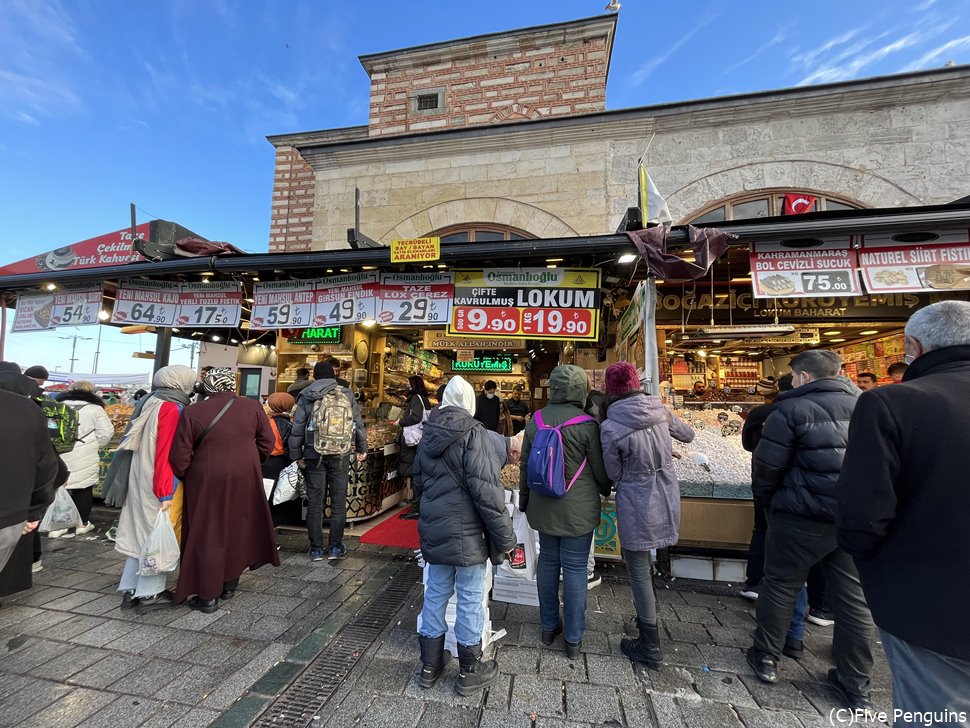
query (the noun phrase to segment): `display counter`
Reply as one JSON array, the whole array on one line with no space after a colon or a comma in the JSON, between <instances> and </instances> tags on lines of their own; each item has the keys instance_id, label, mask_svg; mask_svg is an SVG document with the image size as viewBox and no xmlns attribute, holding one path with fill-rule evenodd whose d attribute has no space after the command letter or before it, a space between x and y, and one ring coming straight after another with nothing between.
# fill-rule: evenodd
<instances>
[{"instance_id":1,"label":"display counter","mask_svg":"<svg viewBox=\"0 0 970 728\"><path fill-rule=\"evenodd\" d=\"M398 475L399 446L394 443L369 449L365 461L359 463L352 454L351 461L350 478L347 491L347 522L352 523L370 519L397 505L405 497L405 479ZM329 495L324 504L324 518L327 523L332 515L331 503Z\"/></svg>"}]
</instances>

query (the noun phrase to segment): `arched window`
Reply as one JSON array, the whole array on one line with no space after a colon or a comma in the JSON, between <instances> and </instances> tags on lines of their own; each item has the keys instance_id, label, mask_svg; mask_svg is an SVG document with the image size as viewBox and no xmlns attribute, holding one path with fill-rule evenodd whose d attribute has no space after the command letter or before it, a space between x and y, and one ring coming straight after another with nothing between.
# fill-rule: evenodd
<instances>
[{"instance_id":1,"label":"arched window","mask_svg":"<svg viewBox=\"0 0 970 728\"><path fill-rule=\"evenodd\" d=\"M822 192L803 189L786 189L782 188L750 192L717 201L688 217L684 222L692 224L713 223L729 220L781 216L783 211L785 193L802 193L817 197L816 202L807 212L859 209L866 206L854 200Z\"/></svg>"},{"instance_id":2,"label":"arched window","mask_svg":"<svg viewBox=\"0 0 970 728\"><path fill-rule=\"evenodd\" d=\"M435 236L440 237L442 243L471 242L488 242L508 240L527 239L535 238L535 236L519 229L504 225L489 223L465 223L465 224L450 226L428 233L428 236Z\"/></svg>"}]
</instances>

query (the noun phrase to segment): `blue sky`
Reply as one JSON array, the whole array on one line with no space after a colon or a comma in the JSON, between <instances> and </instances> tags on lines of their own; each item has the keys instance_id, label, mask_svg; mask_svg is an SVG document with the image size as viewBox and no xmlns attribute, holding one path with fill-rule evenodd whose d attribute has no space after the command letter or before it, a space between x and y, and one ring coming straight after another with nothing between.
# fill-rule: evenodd
<instances>
[{"instance_id":1,"label":"blue sky","mask_svg":"<svg viewBox=\"0 0 970 728\"><path fill-rule=\"evenodd\" d=\"M606 0L559 0L555 2L326 2L322 0L175 0L152 2L109 0L1 0L0 13L0 264L127 226L129 201L138 204L140 219L171 219L209 238L229 241L249 251L266 251L274 152L265 135L367 123L369 82L356 56L420 44L601 14ZM809 3L624 0L613 52L606 106L611 109L851 79L970 62L970 0L863 0ZM9 336L6 357L29 363L39 357L66 369L68 354L54 334ZM128 337L105 331L115 371L147 371L151 364L127 357L138 346ZM79 370L94 353L94 342L79 342Z\"/></svg>"}]
</instances>

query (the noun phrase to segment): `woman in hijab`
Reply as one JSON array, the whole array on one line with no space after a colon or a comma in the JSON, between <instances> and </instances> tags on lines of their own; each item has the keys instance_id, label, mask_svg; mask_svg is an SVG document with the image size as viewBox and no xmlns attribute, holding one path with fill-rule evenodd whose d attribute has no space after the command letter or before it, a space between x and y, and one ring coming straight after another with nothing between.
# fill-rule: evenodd
<instances>
[{"instance_id":1,"label":"woman in hijab","mask_svg":"<svg viewBox=\"0 0 970 728\"><path fill-rule=\"evenodd\" d=\"M117 450L132 450L130 470L124 484L126 491L115 540L115 550L128 557L119 587L123 595L122 608L136 607L140 613L174 605L173 595L166 589L166 575L138 576L139 556L151 532L160 509L167 512L178 536L181 527L183 493L169 463L169 456L178 424L184 408L188 406L196 379L195 371L183 365L172 365L161 369L153 376L153 394L139 402L140 408Z\"/></svg>"},{"instance_id":2,"label":"woman in hijab","mask_svg":"<svg viewBox=\"0 0 970 728\"><path fill-rule=\"evenodd\" d=\"M292 462L288 455L287 443L292 430L291 412L295 405L295 399L290 393L278 392L268 396L267 403L270 410L269 423L274 435L274 447L269 456L262 466L262 478L276 482L282 470ZM300 520L301 501L297 499L270 507L274 526L291 524Z\"/></svg>"},{"instance_id":3,"label":"woman in hijab","mask_svg":"<svg viewBox=\"0 0 970 728\"><path fill-rule=\"evenodd\" d=\"M680 418L671 416L658 395L649 395L642 389L637 368L626 362L618 362L608 367L605 375L607 395L610 399L600 434L606 472L615 483L618 527L624 561L627 565L637 616L639 639L621 639L621 651L629 658L658 670L662 663L656 604L651 572L651 550L667 547L677 543L680 518L680 490L673 464L671 437L688 444L694 437L694 429Z\"/></svg>"},{"instance_id":4,"label":"woman in hijab","mask_svg":"<svg viewBox=\"0 0 970 728\"><path fill-rule=\"evenodd\" d=\"M484 596L485 573L489 560L512 550L516 542L499 477L507 456L502 438L493 438L481 423L474 419L475 396L473 387L460 376L450 380L435 418L426 422L414 464L413 477L422 494L420 517L418 525L422 555L428 566L419 638L422 666L418 684L425 688L433 687L444 668L444 643L447 630L446 612L449 599L457 589L457 620L455 626L460 667L457 692L464 697L492 684L498 676L498 666L495 660L482 661L482 634L484 626Z\"/></svg>"},{"instance_id":5,"label":"woman in hijab","mask_svg":"<svg viewBox=\"0 0 970 728\"><path fill-rule=\"evenodd\" d=\"M236 378L231 369L215 368L208 372L203 381L205 399L188 408L178 426L169 459L173 470L184 481L185 491L181 568L175 598L179 602L188 599L190 608L209 613L218 609L218 599L231 600L243 571L267 564L279 565L274 528L262 481L261 465L274 449L275 436L262 406L254 400L235 396Z\"/></svg>"}]
</instances>

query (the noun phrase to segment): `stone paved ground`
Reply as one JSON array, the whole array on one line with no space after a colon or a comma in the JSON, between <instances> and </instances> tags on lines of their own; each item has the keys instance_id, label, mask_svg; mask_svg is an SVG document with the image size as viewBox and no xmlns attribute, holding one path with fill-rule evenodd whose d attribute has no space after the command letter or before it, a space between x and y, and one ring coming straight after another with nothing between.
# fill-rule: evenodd
<instances>
[{"instance_id":1,"label":"stone paved ground","mask_svg":"<svg viewBox=\"0 0 970 728\"><path fill-rule=\"evenodd\" d=\"M240 726L289 723L273 719L289 686L310 674L366 605L380 605L390 579L415 576L405 551L364 546L349 539L350 557L336 564L310 563L302 552L303 536L284 537L284 565L245 576L236 598L209 616L181 607L144 616L121 610L115 588L122 560L104 540L63 540L45 544L45 570L35 576L35 588L5 600L0 613L0 725L45 728ZM494 628L508 631L496 650L503 676L486 694L462 699L453 692L458 669L453 661L435 689L421 691L414 680L417 652L414 630L421 590L417 583L377 640L361 653L348 656L349 672L337 671L329 701L312 715L311 726L541 728L591 726L814 728L829 726L828 712L839 705L835 694L822 683L831 661L831 629L809 628L806 657L800 662L783 660L779 685L761 685L745 664L742 649L750 643L754 623L750 604L722 589L676 583L659 588L667 664L658 672L635 668L619 653L619 640L631 623L632 603L622 566L600 566L604 583L591 592L583 659L569 662L560 650L541 646L536 608L492 603ZM890 675L880 649L875 679L874 701L880 710L890 709Z\"/></svg>"}]
</instances>

